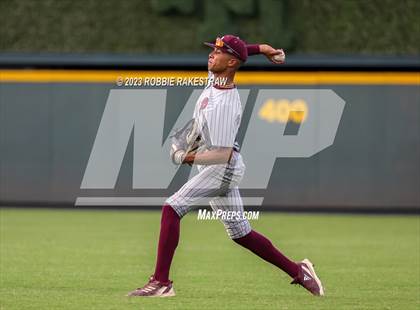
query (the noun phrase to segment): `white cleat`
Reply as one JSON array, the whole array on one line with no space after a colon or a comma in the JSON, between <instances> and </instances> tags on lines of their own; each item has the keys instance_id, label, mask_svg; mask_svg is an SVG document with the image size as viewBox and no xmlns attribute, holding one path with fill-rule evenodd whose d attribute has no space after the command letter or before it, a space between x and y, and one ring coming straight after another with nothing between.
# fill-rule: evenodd
<instances>
[{"instance_id":1,"label":"white cleat","mask_svg":"<svg viewBox=\"0 0 420 310\"><path fill-rule=\"evenodd\" d=\"M128 297L170 297L175 296L175 292L171 280L167 283L163 283L158 281L157 279L156 281L152 275L149 279L149 281L146 285L141 288L137 288L137 289L127 294Z\"/></svg>"},{"instance_id":2,"label":"white cleat","mask_svg":"<svg viewBox=\"0 0 420 310\"><path fill-rule=\"evenodd\" d=\"M293 280L290 284L299 284L316 296L324 296L324 289L322 284L320 280L316 274L314 269L314 265L307 259L306 259L296 264L299 266L299 272L297 276Z\"/></svg>"}]
</instances>

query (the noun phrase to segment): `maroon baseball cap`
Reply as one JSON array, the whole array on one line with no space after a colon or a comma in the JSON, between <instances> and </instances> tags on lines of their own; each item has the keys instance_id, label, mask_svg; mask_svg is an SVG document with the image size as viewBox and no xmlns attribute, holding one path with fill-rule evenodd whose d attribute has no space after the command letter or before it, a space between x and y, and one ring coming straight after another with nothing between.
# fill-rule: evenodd
<instances>
[{"instance_id":1,"label":"maroon baseball cap","mask_svg":"<svg viewBox=\"0 0 420 310\"><path fill-rule=\"evenodd\" d=\"M248 55L247 50L246 43L238 37L233 35L225 35L221 37L217 37L215 42L214 43L210 43L206 42L204 44L210 47L215 48L219 48L225 52L226 52L236 57L244 62L247 60Z\"/></svg>"}]
</instances>

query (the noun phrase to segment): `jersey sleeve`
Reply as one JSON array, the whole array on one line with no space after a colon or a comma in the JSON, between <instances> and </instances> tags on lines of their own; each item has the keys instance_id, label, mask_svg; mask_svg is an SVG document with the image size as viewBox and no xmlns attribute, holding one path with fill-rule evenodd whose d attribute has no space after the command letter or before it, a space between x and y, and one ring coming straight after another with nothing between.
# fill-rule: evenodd
<instances>
[{"instance_id":1,"label":"jersey sleeve","mask_svg":"<svg viewBox=\"0 0 420 310\"><path fill-rule=\"evenodd\" d=\"M233 147L235 142L240 120L240 109L238 111L237 98L234 92L231 92L212 107L214 108L208 110L205 115L212 148L213 147Z\"/></svg>"},{"instance_id":2,"label":"jersey sleeve","mask_svg":"<svg viewBox=\"0 0 420 310\"><path fill-rule=\"evenodd\" d=\"M247 49L248 56L250 56L260 54L259 45L260 44L248 44L246 45Z\"/></svg>"}]
</instances>

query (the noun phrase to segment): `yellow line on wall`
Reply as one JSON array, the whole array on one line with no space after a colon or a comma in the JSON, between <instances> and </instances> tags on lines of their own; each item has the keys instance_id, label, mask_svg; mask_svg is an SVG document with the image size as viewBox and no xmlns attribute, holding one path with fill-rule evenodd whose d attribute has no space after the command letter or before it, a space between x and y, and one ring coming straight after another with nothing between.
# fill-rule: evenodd
<instances>
[{"instance_id":1,"label":"yellow line on wall","mask_svg":"<svg viewBox=\"0 0 420 310\"><path fill-rule=\"evenodd\" d=\"M292 72L288 71L280 72L271 72L257 71L255 72L238 72L235 79L236 84L240 85L253 84L261 85L282 84L286 85L295 84L300 85L329 84L353 84L372 85L377 84L381 85L385 84L402 85L420 85L420 72L343 72L339 71L327 72L320 71L310 72ZM0 83L110 83L114 84L118 77L129 77L154 78L158 77L165 78L192 78L196 77L203 78L207 77L207 72L201 71L128 71L106 70L58 70L15 69L11 70L0 70Z\"/></svg>"}]
</instances>

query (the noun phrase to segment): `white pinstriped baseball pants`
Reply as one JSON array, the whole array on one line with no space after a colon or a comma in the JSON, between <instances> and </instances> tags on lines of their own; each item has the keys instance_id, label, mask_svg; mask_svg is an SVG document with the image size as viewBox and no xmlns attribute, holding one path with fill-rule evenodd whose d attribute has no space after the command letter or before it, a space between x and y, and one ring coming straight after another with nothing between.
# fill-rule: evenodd
<instances>
[{"instance_id":1,"label":"white pinstriped baseball pants","mask_svg":"<svg viewBox=\"0 0 420 310\"><path fill-rule=\"evenodd\" d=\"M214 212L219 210L226 211L233 211L237 214L241 214L244 212L242 199L239 192L238 186L245 172L245 166L239 153L234 151L230 165L219 165L199 166L199 173L192 178L187 182L174 194L165 201L177 212L181 219L187 213L208 201ZM241 217L235 217L230 220L219 218L224 225L228 235L232 239L240 238L248 234L251 230L250 222L246 219Z\"/></svg>"}]
</instances>

